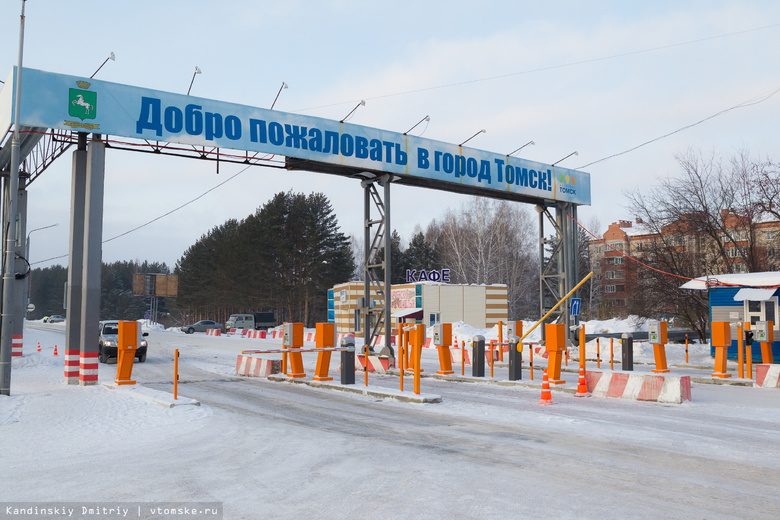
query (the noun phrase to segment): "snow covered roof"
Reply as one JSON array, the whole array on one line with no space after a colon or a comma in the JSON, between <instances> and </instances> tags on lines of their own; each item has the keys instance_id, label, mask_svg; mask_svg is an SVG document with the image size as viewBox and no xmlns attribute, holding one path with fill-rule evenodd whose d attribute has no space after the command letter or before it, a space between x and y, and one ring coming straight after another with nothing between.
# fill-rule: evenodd
<instances>
[{"instance_id":1,"label":"snow covered roof","mask_svg":"<svg viewBox=\"0 0 780 520\"><path fill-rule=\"evenodd\" d=\"M707 290L708 288L733 286L740 287L767 288L776 288L780 287L780 272L775 271L773 272L739 273L715 275L711 275L694 279L687 282L680 287L681 289L702 290Z\"/></svg>"}]
</instances>

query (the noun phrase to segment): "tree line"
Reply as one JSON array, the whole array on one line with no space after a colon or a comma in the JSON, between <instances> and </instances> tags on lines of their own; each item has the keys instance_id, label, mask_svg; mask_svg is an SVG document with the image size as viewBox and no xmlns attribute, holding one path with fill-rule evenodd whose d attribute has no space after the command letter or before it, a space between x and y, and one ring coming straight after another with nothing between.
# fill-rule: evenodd
<instances>
[{"instance_id":1,"label":"tree line","mask_svg":"<svg viewBox=\"0 0 780 520\"><path fill-rule=\"evenodd\" d=\"M119 261L111 263L103 263L101 270L101 297L100 320L117 319L134 320L143 318L150 308L150 297L133 296L133 274L140 273L170 274L170 269L165 263L129 261ZM66 311L64 306L65 294L65 286L68 272L66 267L57 265L49 267L32 269L29 280L30 286L29 299L36 309L26 315L29 320L36 320L53 315L65 315ZM170 308L174 302L172 298L160 298L158 304L158 313L164 315L170 314Z\"/></svg>"}]
</instances>

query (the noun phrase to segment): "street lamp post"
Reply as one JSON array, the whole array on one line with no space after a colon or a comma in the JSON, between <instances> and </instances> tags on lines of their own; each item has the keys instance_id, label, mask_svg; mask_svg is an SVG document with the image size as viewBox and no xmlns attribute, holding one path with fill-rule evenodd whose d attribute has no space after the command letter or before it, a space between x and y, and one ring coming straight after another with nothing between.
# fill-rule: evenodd
<instances>
[{"instance_id":1,"label":"street lamp post","mask_svg":"<svg viewBox=\"0 0 780 520\"><path fill-rule=\"evenodd\" d=\"M50 225L33 229L28 233L26 241L26 252L25 257L29 266L30 264L30 236L33 232L54 227L60 225L57 223ZM30 266L30 274L28 274L28 281L26 285L26 289L25 306L29 305L30 301L29 301L31 290L31 272L32 268Z\"/></svg>"}]
</instances>

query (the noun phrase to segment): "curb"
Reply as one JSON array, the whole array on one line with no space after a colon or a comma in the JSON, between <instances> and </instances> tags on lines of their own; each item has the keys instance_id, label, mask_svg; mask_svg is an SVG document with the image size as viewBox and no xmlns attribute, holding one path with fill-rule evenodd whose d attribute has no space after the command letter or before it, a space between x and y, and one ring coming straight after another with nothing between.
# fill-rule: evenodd
<instances>
[{"instance_id":1,"label":"curb","mask_svg":"<svg viewBox=\"0 0 780 520\"><path fill-rule=\"evenodd\" d=\"M150 403L159 405L168 408L172 408L176 406L188 405L201 406L200 402L194 399L182 397L174 400L173 395L165 392L156 390L139 385L118 385L114 383L101 383L101 385L110 390L119 390L133 397Z\"/></svg>"},{"instance_id":2,"label":"curb","mask_svg":"<svg viewBox=\"0 0 780 520\"><path fill-rule=\"evenodd\" d=\"M395 400L401 402L420 403L418 404L442 403L442 396L431 394L423 394L417 395L395 390L373 387L363 387L355 385L343 385L336 383L304 380L273 375L266 378L270 381L279 382L288 382L296 384L301 384L315 388L319 388L331 390L335 390L372 397Z\"/></svg>"}]
</instances>

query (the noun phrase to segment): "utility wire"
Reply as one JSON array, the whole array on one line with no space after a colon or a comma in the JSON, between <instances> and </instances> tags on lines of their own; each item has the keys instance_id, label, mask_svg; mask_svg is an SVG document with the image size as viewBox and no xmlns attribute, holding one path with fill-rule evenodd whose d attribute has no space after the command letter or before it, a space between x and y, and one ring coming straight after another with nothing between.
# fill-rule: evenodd
<instances>
[{"instance_id":1,"label":"utility wire","mask_svg":"<svg viewBox=\"0 0 780 520\"><path fill-rule=\"evenodd\" d=\"M195 202L211 192L222 186L247 170L251 167L251 165L244 168L235 174L192 199L177 207L147 222L125 232L105 240L101 243L106 243L127 235L133 232L143 228ZM68 254L62 255L35 262L30 265L34 265L68 257Z\"/></svg>"},{"instance_id":2,"label":"utility wire","mask_svg":"<svg viewBox=\"0 0 780 520\"><path fill-rule=\"evenodd\" d=\"M720 111L696 122L652 139L626 150L618 153L613 154L576 168L577 169L582 169L601 162L629 153L647 145L688 129L703 123L707 121L730 111L755 105L764 102L780 92L780 86L761 97L752 99Z\"/></svg>"},{"instance_id":3,"label":"utility wire","mask_svg":"<svg viewBox=\"0 0 780 520\"><path fill-rule=\"evenodd\" d=\"M380 95L361 98L365 100L375 100L435 90L507 78L592 63L647 53L719 39L780 27L779 23L734 32L659 46L594 58L526 70L510 73L439 85ZM291 112L303 112L355 103L359 100L351 100L295 110Z\"/></svg>"}]
</instances>

